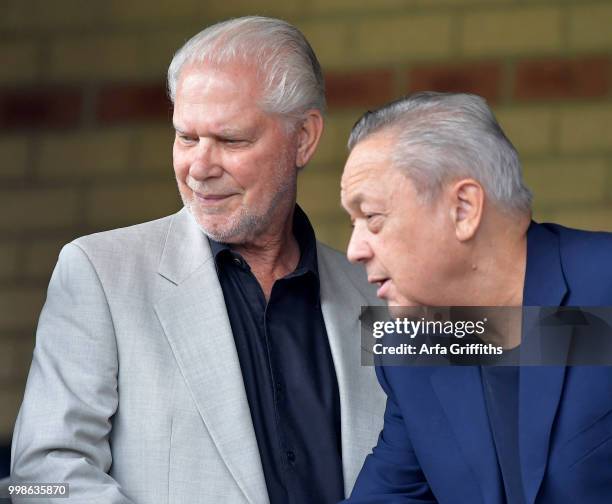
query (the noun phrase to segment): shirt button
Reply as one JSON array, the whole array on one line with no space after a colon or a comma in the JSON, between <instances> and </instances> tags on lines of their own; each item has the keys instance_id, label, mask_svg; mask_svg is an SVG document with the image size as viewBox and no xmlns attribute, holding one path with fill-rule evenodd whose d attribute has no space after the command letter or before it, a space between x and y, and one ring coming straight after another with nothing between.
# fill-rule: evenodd
<instances>
[{"instance_id":1,"label":"shirt button","mask_svg":"<svg viewBox=\"0 0 612 504\"><path fill-rule=\"evenodd\" d=\"M293 465L295 463L296 457L295 453L292 451L287 451L286 454L287 459L289 463Z\"/></svg>"}]
</instances>

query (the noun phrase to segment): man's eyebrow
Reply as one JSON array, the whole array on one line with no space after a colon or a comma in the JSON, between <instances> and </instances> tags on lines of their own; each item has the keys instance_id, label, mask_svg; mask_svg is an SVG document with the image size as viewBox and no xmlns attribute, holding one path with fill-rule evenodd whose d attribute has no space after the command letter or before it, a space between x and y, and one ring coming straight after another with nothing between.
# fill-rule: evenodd
<instances>
[{"instance_id":1,"label":"man's eyebrow","mask_svg":"<svg viewBox=\"0 0 612 504\"><path fill-rule=\"evenodd\" d=\"M347 202L347 204L351 206L358 207L360 206L364 198L364 193L361 191L358 192L351 195Z\"/></svg>"},{"instance_id":2,"label":"man's eyebrow","mask_svg":"<svg viewBox=\"0 0 612 504\"><path fill-rule=\"evenodd\" d=\"M242 136L249 135L252 130L238 127L231 128L233 127L224 127L215 133L215 136L220 137L227 137Z\"/></svg>"},{"instance_id":3,"label":"man's eyebrow","mask_svg":"<svg viewBox=\"0 0 612 504\"><path fill-rule=\"evenodd\" d=\"M242 128L223 127L219 131L215 132L212 136L220 138L237 136L246 135L250 135L250 130L246 130ZM173 127L176 132L183 135L189 135L189 133L177 125L173 123Z\"/></svg>"},{"instance_id":4,"label":"man's eyebrow","mask_svg":"<svg viewBox=\"0 0 612 504\"><path fill-rule=\"evenodd\" d=\"M356 205L360 205L363 202L364 198L364 194L361 190L360 192L357 192L352 199L352 203Z\"/></svg>"},{"instance_id":5,"label":"man's eyebrow","mask_svg":"<svg viewBox=\"0 0 612 504\"><path fill-rule=\"evenodd\" d=\"M185 134L186 132L180 128L180 127L175 124L173 124L173 127L176 132L180 134Z\"/></svg>"}]
</instances>

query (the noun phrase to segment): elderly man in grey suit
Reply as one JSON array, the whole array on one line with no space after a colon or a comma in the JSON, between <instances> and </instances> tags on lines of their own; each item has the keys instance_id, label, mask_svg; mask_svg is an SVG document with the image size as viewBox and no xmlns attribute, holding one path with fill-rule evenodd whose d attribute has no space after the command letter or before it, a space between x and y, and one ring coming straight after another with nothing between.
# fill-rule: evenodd
<instances>
[{"instance_id":1,"label":"elderly man in grey suit","mask_svg":"<svg viewBox=\"0 0 612 504\"><path fill-rule=\"evenodd\" d=\"M63 248L52 278L39 324L32 366L13 439L12 481L69 482L70 503L332 503L349 494L361 464L381 429L384 401L371 368L360 367L359 306L376 303L361 270L352 268L342 255L316 242L308 219L296 204L297 173L311 159L323 130L324 86L320 66L311 48L297 28L279 20L251 16L219 23L197 34L178 51L169 67L168 84L174 107L174 170L185 208L174 215L152 222L80 238Z\"/></svg>"}]
</instances>

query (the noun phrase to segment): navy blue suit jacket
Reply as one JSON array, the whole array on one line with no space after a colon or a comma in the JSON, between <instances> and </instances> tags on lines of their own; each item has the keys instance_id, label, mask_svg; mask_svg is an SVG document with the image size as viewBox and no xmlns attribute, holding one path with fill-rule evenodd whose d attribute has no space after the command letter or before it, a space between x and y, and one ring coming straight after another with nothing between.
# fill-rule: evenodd
<instances>
[{"instance_id":1,"label":"navy blue suit jacket","mask_svg":"<svg viewBox=\"0 0 612 504\"><path fill-rule=\"evenodd\" d=\"M392 503L491 504L504 502L505 497L486 409L479 369L475 366L417 367L386 366L376 370L380 382L388 397L384 426L377 445L366 459L350 499L350 503ZM532 367L521 368L519 396L519 449L525 499L528 504L608 504L612 503L612 367ZM527 263L524 290L524 306L612 306L612 234L585 232L548 224L543 225L532 223L527 234Z\"/></svg>"}]
</instances>

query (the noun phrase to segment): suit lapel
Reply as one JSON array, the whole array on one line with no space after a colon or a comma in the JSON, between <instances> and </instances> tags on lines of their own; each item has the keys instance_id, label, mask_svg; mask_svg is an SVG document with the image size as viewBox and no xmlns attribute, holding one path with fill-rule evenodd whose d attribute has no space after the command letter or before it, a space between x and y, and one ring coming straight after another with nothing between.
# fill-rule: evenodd
<instances>
[{"instance_id":1,"label":"suit lapel","mask_svg":"<svg viewBox=\"0 0 612 504\"><path fill-rule=\"evenodd\" d=\"M346 275L342 275L337 266L328 258L329 252L318 245L318 266L320 273L321 306L338 384L341 410L341 436L343 471L345 494L349 496L366 454L371 450L375 440L366 434L379 431L382 427L382 417L384 410L385 398L375 378L374 368L361 366L361 338L359 320L361 307L370 304L365 296L361 295Z\"/></svg>"},{"instance_id":2,"label":"suit lapel","mask_svg":"<svg viewBox=\"0 0 612 504\"><path fill-rule=\"evenodd\" d=\"M185 209L176 215L169 232L159 270L161 275L177 285L173 294L156 303L155 309L180 369L189 388L198 411L227 468L250 503L268 503L267 491L239 362L223 296L207 240L191 216Z\"/></svg>"},{"instance_id":3,"label":"suit lapel","mask_svg":"<svg viewBox=\"0 0 612 504\"><path fill-rule=\"evenodd\" d=\"M545 472L548 459L551 431L558 407L565 377L565 367L561 366L525 366L521 368L519 398L519 440L522 475L526 501L530 504L534 502ZM528 306L558 306L562 304L567 292L567 285L563 275L558 237L543 226L532 223L529 229L527 244L527 262L523 305ZM563 345L567 346L571 338L567 336Z\"/></svg>"}]
</instances>

